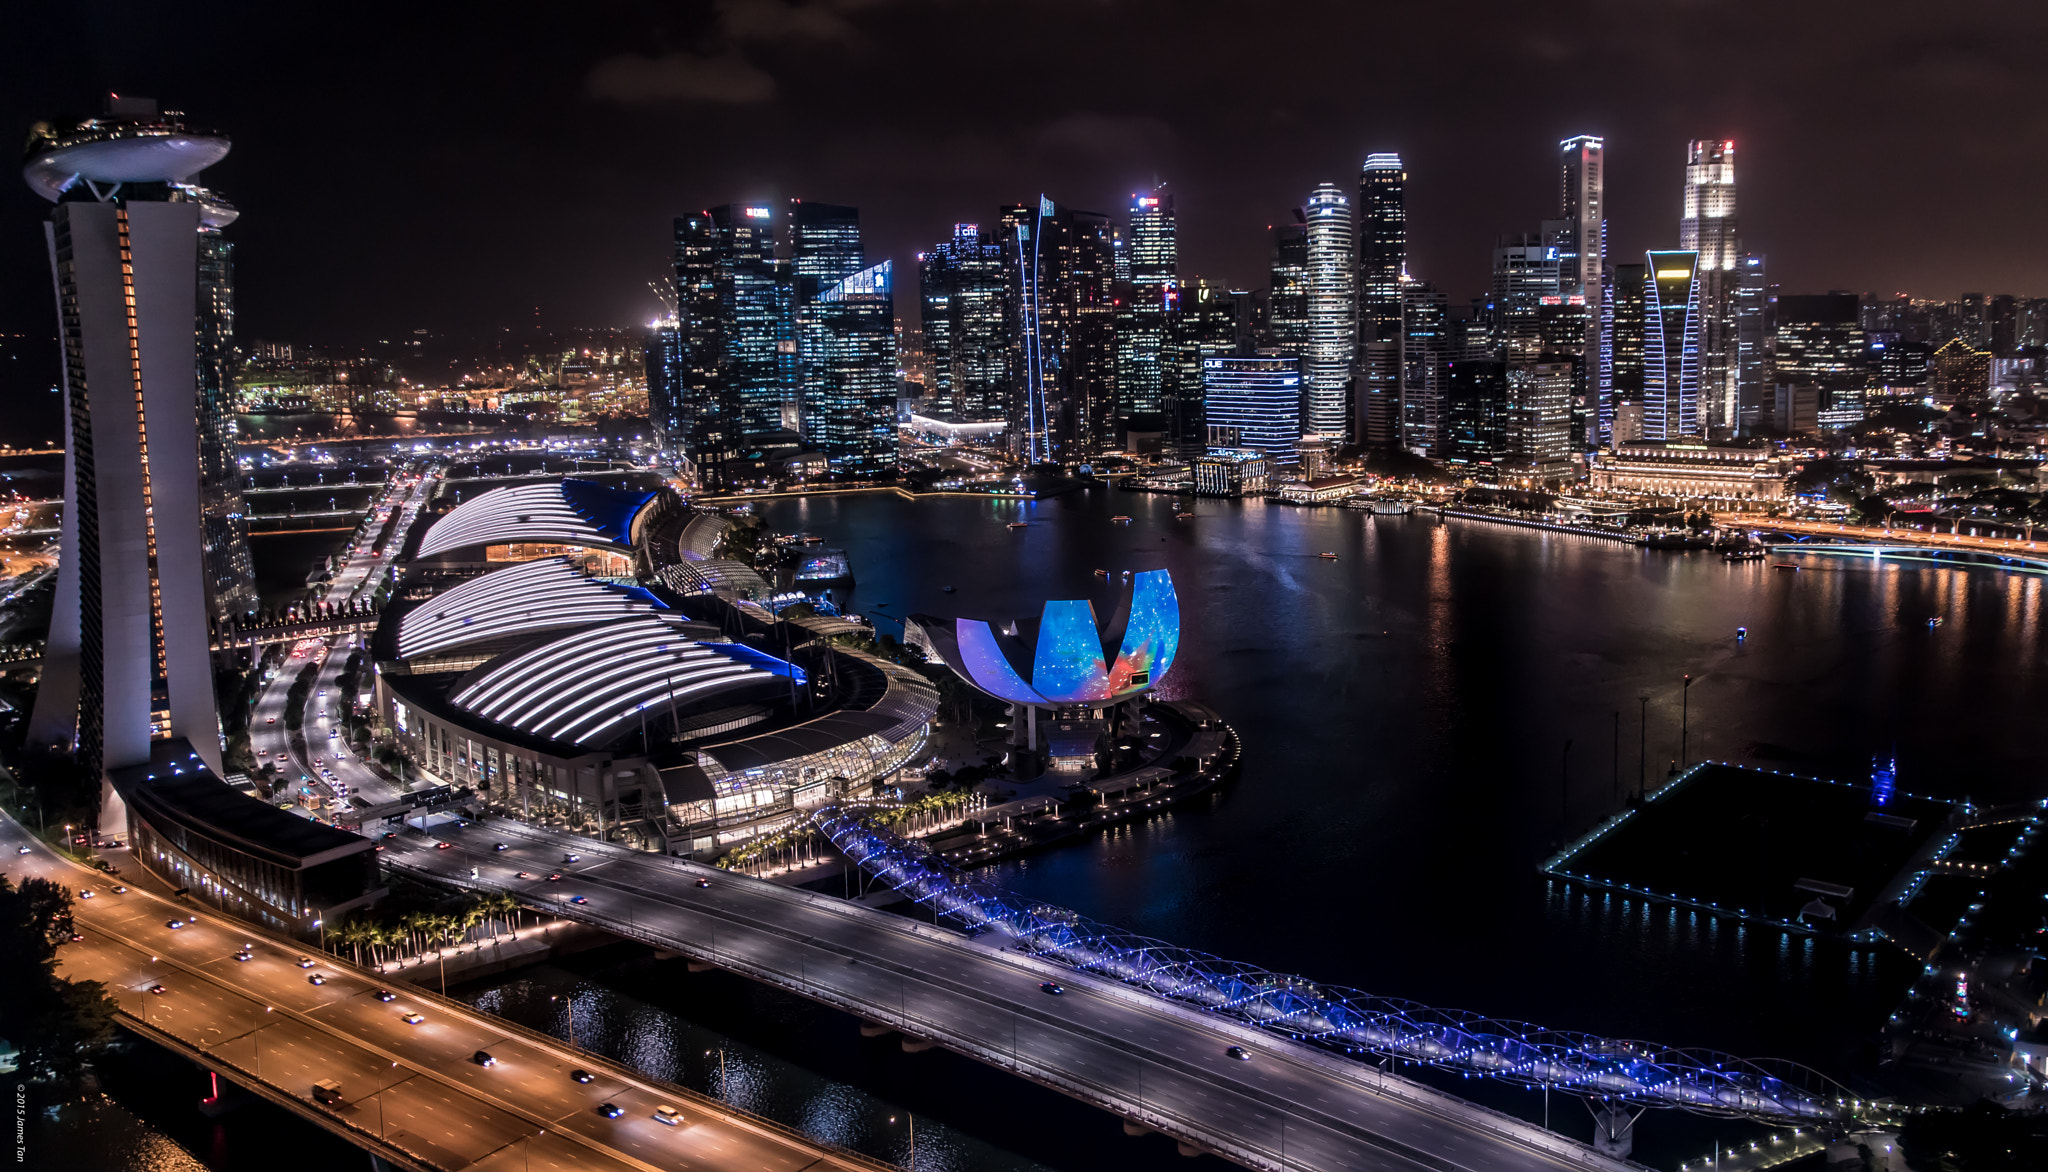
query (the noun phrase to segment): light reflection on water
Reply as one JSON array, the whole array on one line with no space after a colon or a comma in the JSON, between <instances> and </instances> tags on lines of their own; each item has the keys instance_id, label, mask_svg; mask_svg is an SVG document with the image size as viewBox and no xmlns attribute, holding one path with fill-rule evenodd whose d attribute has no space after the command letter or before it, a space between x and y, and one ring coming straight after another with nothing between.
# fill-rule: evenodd
<instances>
[{"instance_id":1,"label":"light reflection on water","mask_svg":"<svg viewBox=\"0 0 2048 1172\"><path fill-rule=\"evenodd\" d=\"M464 996L475 1007L566 1040L570 1035L570 1005L574 1006L574 1037L580 1048L615 1060L653 1079L682 1086L798 1130L815 1140L928 1172L974 1169L995 1172L1048 1172L1044 1166L960 1132L929 1116L915 1116L915 1163L911 1164L910 1111L859 1088L819 1075L787 1059L743 1043L659 1007L556 968L542 967Z\"/></svg>"}]
</instances>

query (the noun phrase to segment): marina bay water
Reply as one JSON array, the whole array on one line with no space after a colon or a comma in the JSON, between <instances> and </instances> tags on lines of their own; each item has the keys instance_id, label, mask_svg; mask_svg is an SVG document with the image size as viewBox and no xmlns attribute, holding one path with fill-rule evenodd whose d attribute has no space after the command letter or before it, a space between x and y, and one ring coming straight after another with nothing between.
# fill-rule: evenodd
<instances>
[{"instance_id":1,"label":"marina bay water","mask_svg":"<svg viewBox=\"0 0 2048 1172\"><path fill-rule=\"evenodd\" d=\"M809 531L848 551L858 582L837 597L884 628L914 611L998 619L1034 613L1044 598L1112 598L1094 570L1172 569L1184 617L1179 659L1161 691L1207 701L1241 732L1243 776L1199 806L994 868L1015 889L1166 940L1331 983L1564 1028L1804 1061L1840 1077L1870 1064L1877 1029L1902 996L1913 965L1887 946L1859 950L1556 885L1536 873L1543 857L1617 809L1639 781L1655 787L1683 755L1844 779L1867 779L1872 756L1897 753L1901 789L1992 804L2041 794L2038 719L2048 698L2040 630L2042 579L2028 574L1801 557L1799 572L1485 523L1123 493L1105 486L1037 503L867 494L764 501L758 509L776 529Z\"/></svg>"}]
</instances>

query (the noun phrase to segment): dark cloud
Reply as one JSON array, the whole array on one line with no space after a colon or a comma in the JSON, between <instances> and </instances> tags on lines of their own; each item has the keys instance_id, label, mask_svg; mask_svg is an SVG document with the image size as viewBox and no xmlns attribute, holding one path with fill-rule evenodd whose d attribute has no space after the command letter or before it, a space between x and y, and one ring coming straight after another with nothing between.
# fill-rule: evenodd
<instances>
[{"instance_id":1,"label":"dark cloud","mask_svg":"<svg viewBox=\"0 0 2048 1172\"><path fill-rule=\"evenodd\" d=\"M1932 6L1912 0L1473 0L1449 6L1298 0L1280 8L1220 0L619 0L587 6L366 4L317 13L229 0L191 10L124 0L21 7L10 43L37 46L0 71L0 129L92 107L102 87L156 94L235 135L235 152L207 178L236 200L242 330L253 338L345 340L398 332L638 322L654 307L643 286L667 261L672 216L721 202L797 196L859 205L871 255L905 261L964 222L1043 192L1071 206L1118 213L1131 192L1166 180L1179 210L1184 271L1250 286L1265 281L1266 231L1322 181L1352 184L1365 153L1397 149L1410 167L1411 269L1462 298L1483 289L1494 235L1529 230L1556 210L1555 143L1577 132L1607 136L1611 246L1621 256L1675 244L1685 140L1710 135L1738 141L1743 235L1790 292L1846 288L1951 296L1964 289L2048 295L2037 193L2046 188L2048 4L2010 0ZM37 201L18 183L0 199L0 330L51 328Z\"/></svg>"}]
</instances>

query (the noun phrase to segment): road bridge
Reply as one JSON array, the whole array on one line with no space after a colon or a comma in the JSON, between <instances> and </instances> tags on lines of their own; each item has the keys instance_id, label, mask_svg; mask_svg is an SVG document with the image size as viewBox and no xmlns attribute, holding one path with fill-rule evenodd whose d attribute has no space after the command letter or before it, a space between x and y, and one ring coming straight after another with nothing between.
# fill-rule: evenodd
<instances>
[{"instance_id":1,"label":"road bridge","mask_svg":"<svg viewBox=\"0 0 2048 1172\"><path fill-rule=\"evenodd\" d=\"M628 1069L391 977L378 975L209 911L194 919L191 907L138 889L115 892L116 879L62 860L11 819L0 818L0 846L12 877L40 876L93 896L74 900L74 927L85 939L60 946L62 976L102 981L119 1005L119 1024L184 1056L228 1081L409 1172L529 1172L536 1169L659 1172L741 1167L772 1172L890 1172L890 1165L825 1145L707 1097L643 1078ZM681 1108L684 1123L671 1128L653 1115L661 1103ZM316 1101L313 1084L329 1078L340 1084L333 1102ZM479 1050L496 1060L489 1068L471 1060ZM587 1084L569 1077L576 1068L594 1076ZM622 1110L615 1118L599 1112L607 1102ZM302 954L318 960L301 968Z\"/></svg>"},{"instance_id":2,"label":"road bridge","mask_svg":"<svg viewBox=\"0 0 2048 1172\"><path fill-rule=\"evenodd\" d=\"M1816 538L1771 544L1772 555L1799 555L1859 558L1873 562L1887 562L1958 567L1986 567L2032 573L2048 573L2048 553L2025 553L1963 547L1949 547L1888 543L1849 543Z\"/></svg>"},{"instance_id":3,"label":"road bridge","mask_svg":"<svg viewBox=\"0 0 2048 1172\"><path fill-rule=\"evenodd\" d=\"M1138 1129L1169 1134L1190 1154L1207 1150L1252 1168L1370 1172L1478 1172L1637 1167L1554 1133L1348 1058L1018 950L995 932L976 936L882 912L851 901L495 818L477 826L444 822L422 837L409 832L386 841L386 865L461 887L510 894L531 905L794 992L905 1035L907 1049L935 1043L1111 1111ZM1253 1056L1240 1062L1226 1052L1235 1045ZM1065 989L1054 997L1041 988L1049 981Z\"/></svg>"}]
</instances>

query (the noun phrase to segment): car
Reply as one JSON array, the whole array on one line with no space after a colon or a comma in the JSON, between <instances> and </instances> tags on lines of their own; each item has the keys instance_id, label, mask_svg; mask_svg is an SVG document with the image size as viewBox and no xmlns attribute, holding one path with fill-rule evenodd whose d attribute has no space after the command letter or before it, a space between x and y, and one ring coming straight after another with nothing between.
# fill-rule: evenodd
<instances>
[{"instance_id":1,"label":"car","mask_svg":"<svg viewBox=\"0 0 2048 1172\"><path fill-rule=\"evenodd\" d=\"M79 892L79 898L92 898L95 894L90 888L82 888Z\"/></svg>"},{"instance_id":2,"label":"car","mask_svg":"<svg viewBox=\"0 0 2048 1172\"><path fill-rule=\"evenodd\" d=\"M1065 991L1059 983L1051 981L1047 981L1040 984L1041 991L1050 995L1062 995Z\"/></svg>"},{"instance_id":3,"label":"car","mask_svg":"<svg viewBox=\"0 0 2048 1172\"><path fill-rule=\"evenodd\" d=\"M379 988L374 990L373 995L381 1002L388 1002L395 1000L396 994L387 989Z\"/></svg>"},{"instance_id":4,"label":"car","mask_svg":"<svg viewBox=\"0 0 2048 1172\"><path fill-rule=\"evenodd\" d=\"M522 880L530 880L532 877L530 873L525 871L520 871L515 874L515 878Z\"/></svg>"},{"instance_id":5,"label":"car","mask_svg":"<svg viewBox=\"0 0 2048 1172\"><path fill-rule=\"evenodd\" d=\"M562 878L562 874L559 872L552 872L547 877L547 881L558 881Z\"/></svg>"},{"instance_id":6,"label":"car","mask_svg":"<svg viewBox=\"0 0 2048 1172\"><path fill-rule=\"evenodd\" d=\"M436 843L437 849L450 849L453 845L451 842L441 841Z\"/></svg>"},{"instance_id":7,"label":"car","mask_svg":"<svg viewBox=\"0 0 2048 1172\"><path fill-rule=\"evenodd\" d=\"M671 1105L661 1104L654 1109L653 1119L670 1126L678 1126L682 1124L683 1118L679 1110Z\"/></svg>"},{"instance_id":8,"label":"car","mask_svg":"<svg viewBox=\"0 0 2048 1172\"><path fill-rule=\"evenodd\" d=\"M275 724L277 719L273 716L266 719L266 724Z\"/></svg>"},{"instance_id":9,"label":"car","mask_svg":"<svg viewBox=\"0 0 2048 1172\"><path fill-rule=\"evenodd\" d=\"M302 969L309 969L313 967L315 963L310 957L302 956L297 959L296 966Z\"/></svg>"},{"instance_id":10,"label":"car","mask_svg":"<svg viewBox=\"0 0 2048 1172\"><path fill-rule=\"evenodd\" d=\"M501 852L508 849L508 844L503 842L498 842L493 845L493 850Z\"/></svg>"},{"instance_id":11,"label":"car","mask_svg":"<svg viewBox=\"0 0 2048 1172\"><path fill-rule=\"evenodd\" d=\"M1233 1045L1227 1048L1225 1052L1227 1056L1240 1061L1250 1061L1252 1056L1250 1051L1241 1046Z\"/></svg>"},{"instance_id":12,"label":"car","mask_svg":"<svg viewBox=\"0 0 2048 1172\"><path fill-rule=\"evenodd\" d=\"M166 927L172 929L180 929L186 925L184 920L174 918L170 920L166 921Z\"/></svg>"},{"instance_id":13,"label":"car","mask_svg":"<svg viewBox=\"0 0 2048 1172\"><path fill-rule=\"evenodd\" d=\"M153 994L163 994L167 992L166 986L160 983L152 985L148 991Z\"/></svg>"},{"instance_id":14,"label":"car","mask_svg":"<svg viewBox=\"0 0 2048 1172\"><path fill-rule=\"evenodd\" d=\"M17 854L24 855L31 853L31 847L26 845L18 847Z\"/></svg>"},{"instance_id":15,"label":"car","mask_svg":"<svg viewBox=\"0 0 2048 1172\"><path fill-rule=\"evenodd\" d=\"M423 1023L425 1019L422 1015L416 1012L407 1012L401 1015L401 1020L406 1023L412 1025L418 1025Z\"/></svg>"},{"instance_id":16,"label":"car","mask_svg":"<svg viewBox=\"0 0 2048 1172\"><path fill-rule=\"evenodd\" d=\"M324 698L326 695L327 691L324 687L318 690L317 696Z\"/></svg>"},{"instance_id":17,"label":"car","mask_svg":"<svg viewBox=\"0 0 2048 1172\"><path fill-rule=\"evenodd\" d=\"M696 881L696 886L700 888L707 888L711 886L711 881L707 878L700 877Z\"/></svg>"},{"instance_id":18,"label":"car","mask_svg":"<svg viewBox=\"0 0 2048 1172\"><path fill-rule=\"evenodd\" d=\"M295 803L290 800L282 800L275 803L279 809L288 810L292 809Z\"/></svg>"},{"instance_id":19,"label":"car","mask_svg":"<svg viewBox=\"0 0 2048 1172\"><path fill-rule=\"evenodd\" d=\"M606 1102L599 1105L596 1109L597 1113L607 1118L615 1119L624 1114L623 1109L610 1102Z\"/></svg>"},{"instance_id":20,"label":"car","mask_svg":"<svg viewBox=\"0 0 2048 1172\"><path fill-rule=\"evenodd\" d=\"M338 730L331 728L328 730L327 737L330 739L334 739L338 737Z\"/></svg>"},{"instance_id":21,"label":"car","mask_svg":"<svg viewBox=\"0 0 2048 1172\"><path fill-rule=\"evenodd\" d=\"M485 1067L491 1067L497 1065L494 1057L486 1051L478 1050L473 1055L471 1061L478 1065Z\"/></svg>"},{"instance_id":22,"label":"car","mask_svg":"<svg viewBox=\"0 0 2048 1172\"><path fill-rule=\"evenodd\" d=\"M74 931L69 934L69 942L82 942L84 938L83 934Z\"/></svg>"},{"instance_id":23,"label":"car","mask_svg":"<svg viewBox=\"0 0 2048 1172\"><path fill-rule=\"evenodd\" d=\"M115 894L126 894L128 889L123 885L116 884L109 890ZM196 917L189 917L192 919L196 919Z\"/></svg>"},{"instance_id":24,"label":"car","mask_svg":"<svg viewBox=\"0 0 2048 1172\"><path fill-rule=\"evenodd\" d=\"M585 1070L578 1068L571 1071L569 1077L575 1082L582 1084L590 1083L594 1077L591 1073Z\"/></svg>"},{"instance_id":25,"label":"car","mask_svg":"<svg viewBox=\"0 0 2048 1172\"><path fill-rule=\"evenodd\" d=\"M253 959L253 952L250 947L246 946L243 949L234 954L234 958L239 962L246 962Z\"/></svg>"},{"instance_id":26,"label":"car","mask_svg":"<svg viewBox=\"0 0 2048 1172\"><path fill-rule=\"evenodd\" d=\"M580 905L588 903L587 897L579 894L570 897L569 902Z\"/></svg>"},{"instance_id":27,"label":"car","mask_svg":"<svg viewBox=\"0 0 2048 1172\"><path fill-rule=\"evenodd\" d=\"M397 831L385 831L382 836L385 839L392 839L397 837Z\"/></svg>"},{"instance_id":28,"label":"car","mask_svg":"<svg viewBox=\"0 0 2048 1172\"><path fill-rule=\"evenodd\" d=\"M323 975L318 973L314 973L309 976L309 983L317 986L326 984L327 978Z\"/></svg>"},{"instance_id":29,"label":"car","mask_svg":"<svg viewBox=\"0 0 2048 1172\"><path fill-rule=\"evenodd\" d=\"M580 855L574 854L564 854L563 861L571 864L580 862Z\"/></svg>"}]
</instances>

